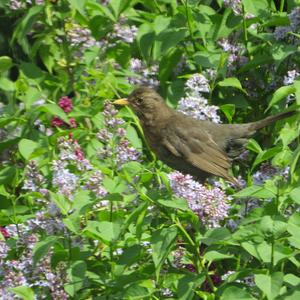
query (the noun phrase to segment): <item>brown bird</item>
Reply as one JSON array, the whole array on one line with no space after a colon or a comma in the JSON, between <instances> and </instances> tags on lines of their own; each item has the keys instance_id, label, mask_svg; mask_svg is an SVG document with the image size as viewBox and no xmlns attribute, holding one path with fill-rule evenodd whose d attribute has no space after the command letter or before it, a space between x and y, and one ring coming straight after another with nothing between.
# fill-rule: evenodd
<instances>
[{"instance_id":1,"label":"brown bird","mask_svg":"<svg viewBox=\"0 0 300 300\"><path fill-rule=\"evenodd\" d=\"M258 130L276 121L293 115L295 111L282 112L274 116L270 116L266 118L256 122L241 124L219 124L208 121L201 121L190 117L167 106L162 97L155 91L148 87L142 86L133 91L126 99L119 99L114 101L114 104L123 105L129 105L139 118L143 129L146 140L159 159L171 167L181 172L191 174L199 181L203 181L210 175L216 175L236 184L236 179L228 173L231 166L232 159L238 156L243 150L249 138Z\"/></svg>"}]
</instances>

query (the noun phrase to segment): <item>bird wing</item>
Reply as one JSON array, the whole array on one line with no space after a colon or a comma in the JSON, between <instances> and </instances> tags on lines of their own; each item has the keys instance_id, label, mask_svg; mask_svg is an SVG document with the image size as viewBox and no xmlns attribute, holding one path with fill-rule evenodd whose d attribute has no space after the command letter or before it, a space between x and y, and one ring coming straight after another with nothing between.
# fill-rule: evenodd
<instances>
[{"instance_id":1,"label":"bird wing","mask_svg":"<svg viewBox=\"0 0 300 300\"><path fill-rule=\"evenodd\" d=\"M234 182L234 178L227 173L231 165L230 161L226 154L217 144L207 132L198 128L191 129L191 130L173 124L168 128L164 129L164 134L163 145L174 155L182 158L195 167L200 169L208 173L222 177Z\"/></svg>"}]
</instances>

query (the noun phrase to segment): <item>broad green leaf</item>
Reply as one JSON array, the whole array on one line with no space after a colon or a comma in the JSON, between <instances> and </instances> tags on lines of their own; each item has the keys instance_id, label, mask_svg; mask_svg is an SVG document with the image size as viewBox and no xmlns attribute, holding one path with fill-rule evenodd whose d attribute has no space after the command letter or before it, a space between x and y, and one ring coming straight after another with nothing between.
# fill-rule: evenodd
<instances>
[{"instance_id":1,"label":"broad green leaf","mask_svg":"<svg viewBox=\"0 0 300 300\"><path fill-rule=\"evenodd\" d=\"M6 56L1 56L0 59L0 72L4 72L10 69L12 66L13 65L12 60L10 57Z\"/></svg>"},{"instance_id":2,"label":"broad green leaf","mask_svg":"<svg viewBox=\"0 0 300 300\"><path fill-rule=\"evenodd\" d=\"M0 77L0 90L6 91L7 92L11 92L15 90L15 86L14 82L13 82L10 80L4 77Z\"/></svg>"},{"instance_id":3,"label":"broad green leaf","mask_svg":"<svg viewBox=\"0 0 300 300\"><path fill-rule=\"evenodd\" d=\"M297 47L296 45L276 44L272 46L270 50L271 50L272 56L274 59L277 67L284 59L293 54L297 51Z\"/></svg>"},{"instance_id":4,"label":"broad green leaf","mask_svg":"<svg viewBox=\"0 0 300 300\"><path fill-rule=\"evenodd\" d=\"M56 116L62 119L65 123L69 124L69 120L66 114L58 105L54 104L45 104L38 107L38 109L39 111L43 111L48 113L52 115L52 116Z\"/></svg>"},{"instance_id":5,"label":"broad green leaf","mask_svg":"<svg viewBox=\"0 0 300 300\"><path fill-rule=\"evenodd\" d=\"M294 188L289 194L289 197L296 203L300 205L300 187L298 187Z\"/></svg>"},{"instance_id":6,"label":"broad green leaf","mask_svg":"<svg viewBox=\"0 0 300 300\"><path fill-rule=\"evenodd\" d=\"M224 288L220 299L223 300L254 300L255 298L242 286L240 287L231 285L229 286Z\"/></svg>"},{"instance_id":7,"label":"broad green leaf","mask_svg":"<svg viewBox=\"0 0 300 300\"><path fill-rule=\"evenodd\" d=\"M209 251L204 254L204 258L208 260L209 261L215 261L227 259L235 259L234 255L225 254L218 251L212 250L210 251Z\"/></svg>"},{"instance_id":8,"label":"broad green leaf","mask_svg":"<svg viewBox=\"0 0 300 300\"><path fill-rule=\"evenodd\" d=\"M33 291L30 287L24 286L17 286L19 287L9 288L7 289L12 292L18 296L22 298L20 299L27 300L34 300L36 299L35 295Z\"/></svg>"},{"instance_id":9,"label":"broad green leaf","mask_svg":"<svg viewBox=\"0 0 300 300\"><path fill-rule=\"evenodd\" d=\"M85 227L84 231L87 235L91 235L95 238L101 240L108 245L118 239L121 229L120 225L117 223L110 222L106 221L88 221L87 224L86 229Z\"/></svg>"},{"instance_id":10,"label":"broad green leaf","mask_svg":"<svg viewBox=\"0 0 300 300\"><path fill-rule=\"evenodd\" d=\"M142 142L137 133L134 127L130 125L126 127L126 136L134 148L138 149L142 149Z\"/></svg>"},{"instance_id":11,"label":"broad green leaf","mask_svg":"<svg viewBox=\"0 0 300 300\"><path fill-rule=\"evenodd\" d=\"M194 298L194 290L196 286L200 286L205 280L205 275L203 274L200 275L188 274L178 280L178 292L177 294L178 298L177 299L185 300L189 300Z\"/></svg>"},{"instance_id":12,"label":"broad green leaf","mask_svg":"<svg viewBox=\"0 0 300 300\"><path fill-rule=\"evenodd\" d=\"M209 245L216 243L217 244L220 242L224 243L225 242L231 238L231 234L229 230L226 228L213 228L215 229L210 229L206 231L205 235L201 240L204 244Z\"/></svg>"},{"instance_id":13,"label":"broad green leaf","mask_svg":"<svg viewBox=\"0 0 300 300\"><path fill-rule=\"evenodd\" d=\"M277 154L281 152L282 151L282 147L281 146L278 146L271 148L263 151L259 153L258 154L253 164L252 169L253 170L256 166L265 161L273 157Z\"/></svg>"},{"instance_id":14,"label":"broad green leaf","mask_svg":"<svg viewBox=\"0 0 300 300\"><path fill-rule=\"evenodd\" d=\"M151 246L153 251L152 254L153 261L156 268L156 276L158 279L162 265L165 260L170 252L174 244L174 242L177 236L177 228L174 226L170 227L169 227L157 230L152 233L151 240Z\"/></svg>"},{"instance_id":15,"label":"broad green leaf","mask_svg":"<svg viewBox=\"0 0 300 300\"><path fill-rule=\"evenodd\" d=\"M269 18L269 14L268 12L270 9L270 5L268 0L242 0L242 2L244 6L245 12L255 16L258 17L264 17L266 14Z\"/></svg>"},{"instance_id":16,"label":"broad green leaf","mask_svg":"<svg viewBox=\"0 0 300 300\"><path fill-rule=\"evenodd\" d=\"M281 129L280 134L280 138L282 141L284 147L286 147L295 139L299 136L299 134L298 130L294 127L293 127L287 123L286 123L284 127L284 128Z\"/></svg>"},{"instance_id":17,"label":"broad green leaf","mask_svg":"<svg viewBox=\"0 0 300 300\"><path fill-rule=\"evenodd\" d=\"M17 25L15 31L14 29L13 37L13 41L16 39L26 53L29 54L30 51L30 47L27 40L27 35L32 28L33 24L35 24L39 17L43 9L43 6L39 5L34 5L26 11L26 14Z\"/></svg>"},{"instance_id":18,"label":"broad green leaf","mask_svg":"<svg viewBox=\"0 0 300 300\"><path fill-rule=\"evenodd\" d=\"M84 285L86 278L86 271L87 269L86 262L82 261L76 261L74 262L73 262L69 269L67 271L68 282L65 286L65 289L70 296L74 297L77 291L79 291Z\"/></svg>"},{"instance_id":19,"label":"broad green leaf","mask_svg":"<svg viewBox=\"0 0 300 300\"><path fill-rule=\"evenodd\" d=\"M296 90L295 86L293 85L289 85L287 86L283 86L276 90L271 99L268 106L267 110L269 110L272 106L285 98L289 95L295 92Z\"/></svg>"},{"instance_id":20,"label":"broad green leaf","mask_svg":"<svg viewBox=\"0 0 300 300\"><path fill-rule=\"evenodd\" d=\"M254 152L259 153L263 151L262 149L256 140L252 139L249 139L247 146L247 150L248 149Z\"/></svg>"},{"instance_id":21,"label":"broad green leaf","mask_svg":"<svg viewBox=\"0 0 300 300\"><path fill-rule=\"evenodd\" d=\"M221 111L223 112L230 123L232 122L232 119L235 113L235 105L233 104L225 104L220 106Z\"/></svg>"},{"instance_id":22,"label":"broad green leaf","mask_svg":"<svg viewBox=\"0 0 300 300\"><path fill-rule=\"evenodd\" d=\"M168 200L162 200L164 199L157 200L158 203L164 206L172 208L184 210L188 210L189 208L186 200L177 198L176 199Z\"/></svg>"},{"instance_id":23,"label":"broad green leaf","mask_svg":"<svg viewBox=\"0 0 300 300\"><path fill-rule=\"evenodd\" d=\"M60 194L57 194L51 191L49 191L50 197L51 199L56 205L60 210L62 214L66 216L70 211L72 207L71 201L64 196Z\"/></svg>"},{"instance_id":24,"label":"broad green leaf","mask_svg":"<svg viewBox=\"0 0 300 300\"><path fill-rule=\"evenodd\" d=\"M36 88L32 87L29 87L25 94L18 97L21 101L23 101L27 110L31 110L32 108L32 104L43 97L43 95L41 91Z\"/></svg>"},{"instance_id":25,"label":"broad green leaf","mask_svg":"<svg viewBox=\"0 0 300 300\"><path fill-rule=\"evenodd\" d=\"M272 300L276 298L279 295L281 287L282 287L283 279L284 274L281 272L276 272L269 275L259 274L255 274L255 282L258 288L267 296L268 300Z\"/></svg>"},{"instance_id":26,"label":"broad green leaf","mask_svg":"<svg viewBox=\"0 0 300 300\"><path fill-rule=\"evenodd\" d=\"M263 198L263 199L272 198L276 197L276 195L273 191L269 190L262 186L259 186L254 185L247 187L244 189L232 195L236 198L248 197Z\"/></svg>"},{"instance_id":27,"label":"broad green leaf","mask_svg":"<svg viewBox=\"0 0 300 300\"><path fill-rule=\"evenodd\" d=\"M151 56L153 44L155 36L155 33L152 25L147 23L143 23L139 28L137 36L137 40L138 44L141 54L146 61L149 61Z\"/></svg>"},{"instance_id":28,"label":"broad green leaf","mask_svg":"<svg viewBox=\"0 0 300 300\"><path fill-rule=\"evenodd\" d=\"M85 13L84 9L86 0L68 0L68 1L73 9L77 10L81 15L85 15Z\"/></svg>"},{"instance_id":29,"label":"broad green leaf","mask_svg":"<svg viewBox=\"0 0 300 300\"><path fill-rule=\"evenodd\" d=\"M116 18L117 20L121 13L122 13L127 9L129 8L132 1L133 0L113 0L109 1L109 4L112 8Z\"/></svg>"},{"instance_id":30,"label":"broad green leaf","mask_svg":"<svg viewBox=\"0 0 300 300\"><path fill-rule=\"evenodd\" d=\"M293 286L300 286L300 277L294 276L296 275L289 273L291 274L286 274L284 277L284 282L285 282Z\"/></svg>"},{"instance_id":31,"label":"broad green leaf","mask_svg":"<svg viewBox=\"0 0 300 300\"><path fill-rule=\"evenodd\" d=\"M43 239L43 240L36 243L33 250L33 264L36 265L41 259L47 255L53 245L57 242L58 238L54 236L50 236Z\"/></svg>"},{"instance_id":32,"label":"broad green leaf","mask_svg":"<svg viewBox=\"0 0 300 300\"><path fill-rule=\"evenodd\" d=\"M27 160L29 160L32 153L37 149L38 145L37 143L31 140L25 139L21 139L18 145L18 146L20 154Z\"/></svg>"},{"instance_id":33,"label":"broad green leaf","mask_svg":"<svg viewBox=\"0 0 300 300\"><path fill-rule=\"evenodd\" d=\"M246 94L248 93L243 89L241 84L239 80L235 77L230 77L218 82L217 84L222 87L233 87L240 90Z\"/></svg>"}]
</instances>

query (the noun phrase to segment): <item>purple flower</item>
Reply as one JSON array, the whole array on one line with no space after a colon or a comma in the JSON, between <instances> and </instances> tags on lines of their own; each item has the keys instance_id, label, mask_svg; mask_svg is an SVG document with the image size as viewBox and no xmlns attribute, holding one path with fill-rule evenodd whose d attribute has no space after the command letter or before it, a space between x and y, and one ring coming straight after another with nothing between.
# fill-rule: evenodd
<instances>
[{"instance_id":1,"label":"purple flower","mask_svg":"<svg viewBox=\"0 0 300 300\"><path fill-rule=\"evenodd\" d=\"M291 27L289 26L280 26L276 27L274 32L273 34L275 39L278 40L282 40L286 38L288 34L291 30Z\"/></svg>"},{"instance_id":2,"label":"purple flower","mask_svg":"<svg viewBox=\"0 0 300 300\"><path fill-rule=\"evenodd\" d=\"M271 162L265 162L263 163L262 163L258 171L253 174L253 180L255 185L262 185L268 180L275 176L279 175L280 176L286 181L289 175L289 167L284 168L286 169L281 169L277 167L272 166L270 163Z\"/></svg>"},{"instance_id":3,"label":"purple flower","mask_svg":"<svg viewBox=\"0 0 300 300\"><path fill-rule=\"evenodd\" d=\"M104 197L107 193L107 192L103 186L103 175L101 171L98 170L91 174L90 177L85 186L85 188L91 191L98 197Z\"/></svg>"},{"instance_id":4,"label":"purple flower","mask_svg":"<svg viewBox=\"0 0 300 300\"><path fill-rule=\"evenodd\" d=\"M25 174L24 172L25 179L23 185L23 189L32 192L39 192L43 194L45 193L45 188L44 190L43 186L45 183L45 179L43 175L38 171L37 163L35 161L31 160L27 165L25 169Z\"/></svg>"},{"instance_id":5,"label":"purple flower","mask_svg":"<svg viewBox=\"0 0 300 300\"><path fill-rule=\"evenodd\" d=\"M295 80L300 74L300 73L295 70L291 70L289 71L288 71L286 76L284 76L284 82L283 80L284 85L289 85L293 84Z\"/></svg>"},{"instance_id":6,"label":"purple flower","mask_svg":"<svg viewBox=\"0 0 300 300\"><path fill-rule=\"evenodd\" d=\"M293 31L297 31L297 30L300 25L300 7L295 7L288 16L290 21L291 27Z\"/></svg>"},{"instance_id":7,"label":"purple flower","mask_svg":"<svg viewBox=\"0 0 300 300\"><path fill-rule=\"evenodd\" d=\"M65 123L63 120L58 117L54 117L51 122L51 125L54 127L62 127Z\"/></svg>"},{"instance_id":8,"label":"purple flower","mask_svg":"<svg viewBox=\"0 0 300 300\"><path fill-rule=\"evenodd\" d=\"M121 165L127 162L134 161L138 161L140 157L140 152L137 151L134 147L130 147L129 144L128 140L121 140L116 150L117 158L118 165Z\"/></svg>"},{"instance_id":9,"label":"purple flower","mask_svg":"<svg viewBox=\"0 0 300 300\"><path fill-rule=\"evenodd\" d=\"M68 170L65 162L61 160L57 160L52 162L53 170L53 178L52 182L53 186L57 187L59 193L70 199L72 199L75 191L78 186L78 177L74 174L72 173Z\"/></svg>"},{"instance_id":10,"label":"purple flower","mask_svg":"<svg viewBox=\"0 0 300 300\"><path fill-rule=\"evenodd\" d=\"M241 0L223 0L224 6L232 9L235 15L242 15L243 11L242 13L242 5Z\"/></svg>"},{"instance_id":11,"label":"purple flower","mask_svg":"<svg viewBox=\"0 0 300 300\"><path fill-rule=\"evenodd\" d=\"M191 210L193 210L199 217L202 223L210 227L219 227L219 222L228 216L228 211L230 207L228 203L230 199L225 193L224 191L217 187L210 189L199 183L193 180L192 176L188 175L184 175L177 171L170 174L169 175L170 184L172 189L175 196L180 197L186 199Z\"/></svg>"},{"instance_id":12,"label":"purple flower","mask_svg":"<svg viewBox=\"0 0 300 300\"><path fill-rule=\"evenodd\" d=\"M202 93L203 92L208 93L210 90L209 84L208 80L201 74L198 73L194 74L187 80L186 84L186 88L190 91L192 91L196 94Z\"/></svg>"},{"instance_id":13,"label":"purple flower","mask_svg":"<svg viewBox=\"0 0 300 300\"><path fill-rule=\"evenodd\" d=\"M130 84L137 85L148 85L153 86L155 87L159 85L159 81L157 79L158 66L157 65L153 65L149 67L145 66L143 62L140 60L136 58L132 58L130 61L129 66L129 70L136 74L132 76L128 76L128 80Z\"/></svg>"},{"instance_id":14,"label":"purple flower","mask_svg":"<svg viewBox=\"0 0 300 300\"><path fill-rule=\"evenodd\" d=\"M73 107L72 101L69 97L65 96L63 97L61 97L58 103L60 107L64 110L64 112L68 113L72 111Z\"/></svg>"}]
</instances>

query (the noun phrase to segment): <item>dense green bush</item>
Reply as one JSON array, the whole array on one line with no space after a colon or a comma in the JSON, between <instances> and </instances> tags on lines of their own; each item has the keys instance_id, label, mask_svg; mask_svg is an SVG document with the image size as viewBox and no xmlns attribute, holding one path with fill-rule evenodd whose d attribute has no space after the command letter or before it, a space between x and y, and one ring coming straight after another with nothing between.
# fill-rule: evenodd
<instances>
[{"instance_id":1,"label":"dense green bush","mask_svg":"<svg viewBox=\"0 0 300 300\"><path fill-rule=\"evenodd\" d=\"M169 105L198 119L208 119L218 123L241 123L257 120L289 108L296 109L300 102L300 0L152 0L80 0L0 0L0 231L0 299L208 299L237 300L260 299L295 300L300 298L300 212L299 129L298 115L277 123L263 130L252 139L231 170L243 187L240 191L220 178L213 178L203 185L191 177L172 170L158 160L147 146L137 118L129 108L115 109L110 100L129 95L136 85L145 84L157 87Z\"/></svg>"}]
</instances>

